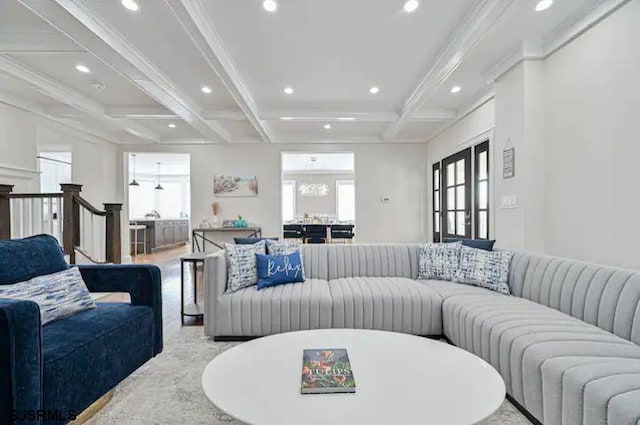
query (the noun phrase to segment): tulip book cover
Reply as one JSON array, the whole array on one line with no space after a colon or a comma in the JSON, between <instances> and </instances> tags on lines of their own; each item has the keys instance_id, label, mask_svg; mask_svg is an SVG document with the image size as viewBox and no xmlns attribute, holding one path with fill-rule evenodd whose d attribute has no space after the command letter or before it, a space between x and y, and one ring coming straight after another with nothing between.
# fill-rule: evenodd
<instances>
[{"instance_id":1,"label":"tulip book cover","mask_svg":"<svg viewBox=\"0 0 640 425\"><path fill-rule=\"evenodd\" d=\"M303 354L302 377L301 394L354 393L355 393L356 385L347 351L346 349L304 349Z\"/></svg>"}]
</instances>

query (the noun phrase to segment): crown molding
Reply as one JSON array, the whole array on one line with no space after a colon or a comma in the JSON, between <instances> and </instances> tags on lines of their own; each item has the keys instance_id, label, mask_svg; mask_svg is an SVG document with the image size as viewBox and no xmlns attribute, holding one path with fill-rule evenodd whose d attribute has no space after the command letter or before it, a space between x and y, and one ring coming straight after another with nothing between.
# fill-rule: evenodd
<instances>
[{"instance_id":1,"label":"crown molding","mask_svg":"<svg viewBox=\"0 0 640 425\"><path fill-rule=\"evenodd\" d=\"M0 164L0 177L11 178L22 180L31 180L40 174L39 171L21 167L17 167L4 164Z\"/></svg>"},{"instance_id":2,"label":"crown molding","mask_svg":"<svg viewBox=\"0 0 640 425\"><path fill-rule=\"evenodd\" d=\"M27 29L17 30L10 27L4 27L0 32L0 54L9 53L14 55L21 54L60 54L83 53L84 51L75 44L58 33L47 31L31 31Z\"/></svg>"},{"instance_id":3,"label":"crown molding","mask_svg":"<svg viewBox=\"0 0 640 425\"><path fill-rule=\"evenodd\" d=\"M192 100L180 92L175 85L125 38L96 13L89 2L70 0L41 1L37 0L17 0L33 12L94 56L110 67L152 98L173 112L205 136L217 140L230 141L230 134L220 125L212 121L207 122L200 117L199 109Z\"/></svg>"},{"instance_id":4,"label":"crown molding","mask_svg":"<svg viewBox=\"0 0 640 425\"><path fill-rule=\"evenodd\" d=\"M272 141L273 137L269 128L260 119L257 105L245 83L237 70L234 62L224 45L222 40L207 13L201 0L182 0L178 2L174 0L165 0L167 6L171 9L189 37L221 80L244 114L263 140L268 143Z\"/></svg>"},{"instance_id":5,"label":"crown molding","mask_svg":"<svg viewBox=\"0 0 640 425\"><path fill-rule=\"evenodd\" d=\"M397 121L389 125L384 134L384 139L389 140L396 136L412 115L418 111L428 98L432 96L440 86L446 82L450 75L454 72L464 59L487 35L496 21L501 17L514 0L478 0L454 32L436 58L433 65L427 72L404 103Z\"/></svg>"},{"instance_id":6,"label":"crown molding","mask_svg":"<svg viewBox=\"0 0 640 425\"><path fill-rule=\"evenodd\" d=\"M548 34L542 40L542 46L545 58L572 41L622 7L631 0L601 0L595 4L588 4Z\"/></svg>"}]
</instances>

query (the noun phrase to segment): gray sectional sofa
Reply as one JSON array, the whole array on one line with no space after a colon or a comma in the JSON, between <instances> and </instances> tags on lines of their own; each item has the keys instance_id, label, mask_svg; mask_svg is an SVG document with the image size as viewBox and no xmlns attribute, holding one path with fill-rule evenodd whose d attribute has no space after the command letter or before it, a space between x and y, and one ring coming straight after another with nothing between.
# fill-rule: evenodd
<instances>
[{"instance_id":1,"label":"gray sectional sofa","mask_svg":"<svg viewBox=\"0 0 640 425\"><path fill-rule=\"evenodd\" d=\"M225 295L226 263L223 251L208 257L205 264L206 282L205 334L218 339L255 337L283 332L320 328L367 328L409 333L424 336L444 336L454 344L481 357L493 365L505 380L508 394L538 421L547 425L632 425L640 425L640 273L565 259L517 252L511 262L509 283L512 295L506 296L480 288L446 281L418 280L418 245L308 245L303 247L303 259L307 281L300 284L283 285L258 291L253 287Z\"/></svg>"}]
</instances>

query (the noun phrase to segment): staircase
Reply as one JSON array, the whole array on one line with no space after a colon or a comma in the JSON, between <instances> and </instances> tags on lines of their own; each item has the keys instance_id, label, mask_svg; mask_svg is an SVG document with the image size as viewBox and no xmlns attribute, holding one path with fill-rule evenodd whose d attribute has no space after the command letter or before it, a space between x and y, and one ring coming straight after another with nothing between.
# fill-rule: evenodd
<instances>
[{"instance_id":1,"label":"staircase","mask_svg":"<svg viewBox=\"0 0 640 425\"><path fill-rule=\"evenodd\" d=\"M45 233L56 237L60 243L71 264L77 264L77 260L85 259L92 263L111 263L120 264L122 260L121 249L121 203L104 203L102 209L95 207L80 196L82 185L72 184L60 184L61 192L55 193L13 193L13 185L0 185L0 239L20 238Z\"/></svg>"}]
</instances>

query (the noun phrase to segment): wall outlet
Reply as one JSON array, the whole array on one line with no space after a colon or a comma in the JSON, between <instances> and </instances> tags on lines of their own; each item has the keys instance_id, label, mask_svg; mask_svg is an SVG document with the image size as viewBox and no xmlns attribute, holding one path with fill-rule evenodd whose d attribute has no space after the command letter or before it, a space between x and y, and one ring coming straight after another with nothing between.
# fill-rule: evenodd
<instances>
[{"instance_id":1,"label":"wall outlet","mask_svg":"<svg viewBox=\"0 0 640 425\"><path fill-rule=\"evenodd\" d=\"M505 209L512 209L517 208L517 196L515 195L509 195L507 196L503 196L501 197L500 208Z\"/></svg>"}]
</instances>

